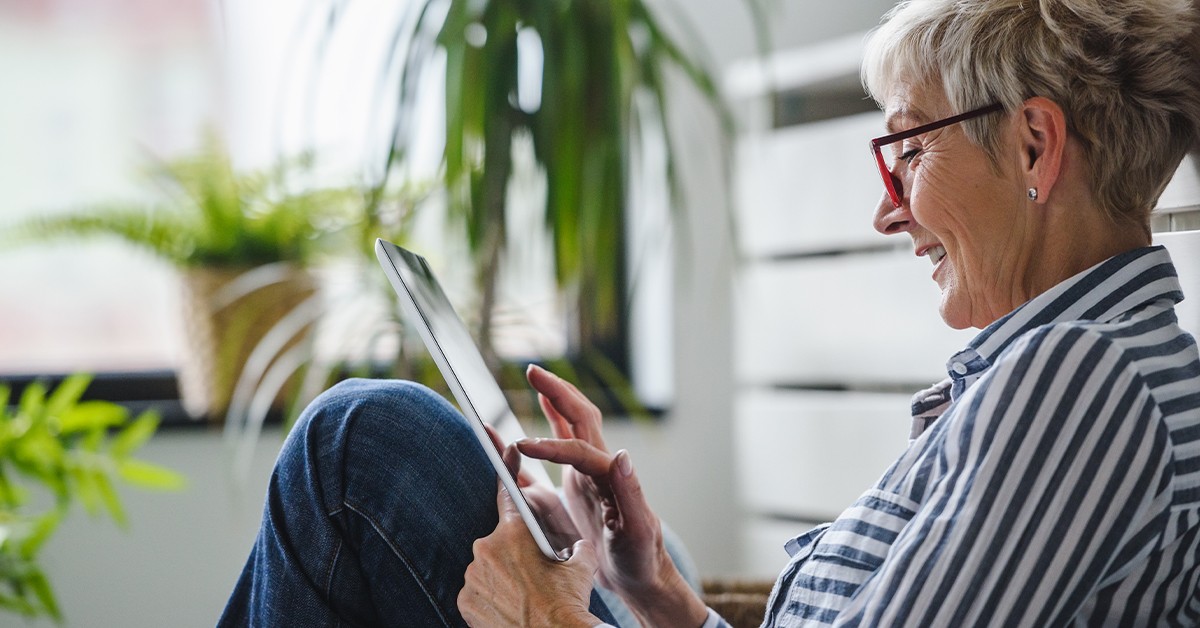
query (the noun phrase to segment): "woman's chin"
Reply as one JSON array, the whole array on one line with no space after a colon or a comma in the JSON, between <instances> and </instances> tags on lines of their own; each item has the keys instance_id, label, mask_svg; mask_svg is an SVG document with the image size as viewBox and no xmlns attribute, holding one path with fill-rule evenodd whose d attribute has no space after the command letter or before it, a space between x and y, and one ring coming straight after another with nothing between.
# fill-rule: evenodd
<instances>
[{"instance_id":1,"label":"woman's chin","mask_svg":"<svg viewBox=\"0 0 1200 628\"><path fill-rule=\"evenodd\" d=\"M953 329L959 330L968 328L973 326L971 320L970 311L970 307L963 307L963 304L954 298L954 294L952 290L943 289L941 295L941 300L939 306L939 314L946 325Z\"/></svg>"}]
</instances>

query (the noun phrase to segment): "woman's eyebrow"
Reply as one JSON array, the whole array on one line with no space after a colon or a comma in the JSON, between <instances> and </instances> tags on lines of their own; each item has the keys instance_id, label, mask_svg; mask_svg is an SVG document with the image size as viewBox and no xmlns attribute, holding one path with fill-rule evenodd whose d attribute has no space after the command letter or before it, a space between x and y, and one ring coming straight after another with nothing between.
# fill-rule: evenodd
<instances>
[{"instance_id":1,"label":"woman's eyebrow","mask_svg":"<svg viewBox=\"0 0 1200 628\"><path fill-rule=\"evenodd\" d=\"M908 104L905 104L895 109L889 110L886 114L885 127L889 133L894 133L898 132L903 128L911 128L925 124L931 120L928 115ZM908 123L902 127L902 122Z\"/></svg>"}]
</instances>

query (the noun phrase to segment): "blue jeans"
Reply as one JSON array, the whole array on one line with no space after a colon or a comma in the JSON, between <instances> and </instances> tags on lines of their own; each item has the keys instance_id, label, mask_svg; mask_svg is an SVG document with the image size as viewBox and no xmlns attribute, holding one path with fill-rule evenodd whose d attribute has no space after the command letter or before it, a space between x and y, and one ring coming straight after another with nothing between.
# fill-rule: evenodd
<instances>
[{"instance_id":1,"label":"blue jeans","mask_svg":"<svg viewBox=\"0 0 1200 628\"><path fill-rule=\"evenodd\" d=\"M472 541L491 533L497 524L496 477L465 419L442 397L418 385L400 381L350 380L329 389L308 407L287 437L269 485L262 527L218 626L463 626L456 602L467 566L472 560ZM618 624L605 599L623 619L629 613L610 592L593 591L590 611L606 622Z\"/></svg>"}]
</instances>

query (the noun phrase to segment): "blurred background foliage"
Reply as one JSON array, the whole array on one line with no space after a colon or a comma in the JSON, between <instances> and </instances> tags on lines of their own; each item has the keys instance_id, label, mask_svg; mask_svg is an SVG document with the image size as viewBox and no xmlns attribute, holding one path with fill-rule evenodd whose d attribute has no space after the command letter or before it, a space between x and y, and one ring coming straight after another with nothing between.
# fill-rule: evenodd
<instances>
[{"instance_id":1,"label":"blurred background foliage","mask_svg":"<svg viewBox=\"0 0 1200 628\"><path fill-rule=\"evenodd\" d=\"M147 175L149 200L101 203L38 215L14 226L7 234L12 243L27 243L53 238L116 237L179 268L208 267L244 269L275 262L289 262L301 267L310 266L321 254L342 248L330 241L360 225L362 193L354 186L315 187L308 181L315 157L310 153L284 160L264 170L236 171L220 137L208 132L201 151L153 163Z\"/></svg>"},{"instance_id":2,"label":"blurred background foliage","mask_svg":"<svg viewBox=\"0 0 1200 628\"><path fill-rule=\"evenodd\" d=\"M69 377L52 391L37 383L26 387L19 400L9 400L9 388L0 385L0 609L31 617L42 615L63 619L49 579L39 564L40 551L76 502L92 517L107 515L123 528L129 525L116 486L120 482L152 490L178 490L186 484L182 476L170 470L133 456L156 431L160 417L150 410L132 418L127 409L106 401L80 401L91 377L82 374Z\"/></svg>"},{"instance_id":3,"label":"blurred background foliage","mask_svg":"<svg viewBox=\"0 0 1200 628\"><path fill-rule=\"evenodd\" d=\"M672 15L671 24L690 36L688 46L670 31L644 0L423 0L415 2L408 18L397 23L381 79L396 76L395 122L381 185L393 171L392 164L404 161L414 134L435 117L418 105L426 73L444 73L444 147L438 179L446 194L450 222L468 244L481 297L476 332L487 360L496 363L490 339L497 278L505 251L529 235L509 232L513 185L521 169L543 176L542 225L550 237L556 282L577 312L570 347L581 365L606 380L628 368L623 322L629 286L625 240L628 212L641 209L631 193L631 178L646 175L632 166L644 162L645 142L660 142L671 211L681 218L686 207L676 174L677 149L666 120L673 80L683 79L720 118L725 155L732 142L733 118L713 78L712 67L683 13ZM765 49L765 0L745 0ZM330 32L336 32L340 2L326 7Z\"/></svg>"}]
</instances>

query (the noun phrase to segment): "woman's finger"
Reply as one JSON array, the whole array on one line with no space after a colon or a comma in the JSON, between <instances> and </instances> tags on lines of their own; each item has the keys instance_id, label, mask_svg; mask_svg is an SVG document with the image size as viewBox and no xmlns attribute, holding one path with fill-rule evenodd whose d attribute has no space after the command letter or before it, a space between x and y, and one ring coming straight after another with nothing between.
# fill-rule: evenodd
<instances>
[{"instance_id":1,"label":"woman's finger","mask_svg":"<svg viewBox=\"0 0 1200 628\"><path fill-rule=\"evenodd\" d=\"M540 406L550 425L552 432L556 438L565 439L574 438L575 435L569 423L553 406L547 397L543 393L538 393L537 398Z\"/></svg>"},{"instance_id":2,"label":"woman's finger","mask_svg":"<svg viewBox=\"0 0 1200 628\"><path fill-rule=\"evenodd\" d=\"M600 448L605 448L600 430L601 414L598 408L572 384L536 365L530 365L527 371L527 379L533 388L546 397L552 406L571 426L575 437L586 441Z\"/></svg>"},{"instance_id":3,"label":"woman's finger","mask_svg":"<svg viewBox=\"0 0 1200 628\"><path fill-rule=\"evenodd\" d=\"M486 423L483 423L484 428L491 440L497 451L504 451L505 445L502 439L494 427Z\"/></svg>"},{"instance_id":4,"label":"woman's finger","mask_svg":"<svg viewBox=\"0 0 1200 628\"><path fill-rule=\"evenodd\" d=\"M510 445L506 446L498 433L491 425L484 423L484 428L509 471L512 476L518 480L519 486L525 486L532 482L531 478L520 475L521 467L520 453L514 446Z\"/></svg>"},{"instance_id":5,"label":"woman's finger","mask_svg":"<svg viewBox=\"0 0 1200 628\"><path fill-rule=\"evenodd\" d=\"M579 564L582 570L593 575L596 573L599 567L599 558L595 548L592 543L584 539L579 539L572 546L568 562L572 564Z\"/></svg>"},{"instance_id":6,"label":"woman's finger","mask_svg":"<svg viewBox=\"0 0 1200 628\"><path fill-rule=\"evenodd\" d=\"M499 517L501 523L513 519L519 519L521 515L507 489L503 484L498 484L497 495L497 504Z\"/></svg>"},{"instance_id":7,"label":"woman's finger","mask_svg":"<svg viewBox=\"0 0 1200 628\"><path fill-rule=\"evenodd\" d=\"M613 459L611 455L586 442L576 439L524 439L513 443L520 452L533 458L569 465L581 473L596 478L607 478Z\"/></svg>"},{"instance_id":8,"label":"woman's finger","mask_svg":"<svg viewBox=\"0 0 1200 628\"><path fill-rule=\"evenodd\" d=\"M523 485L528 484L530 478L524 478L521 474L521 454L515 445L510 444L501 450L501 457L512 476L517 479L519 485ZM524 479L525 484L521 484Z\"/></svg>"},{"instance_id":9,"label":"woman's finger","mask_svg":"<svg viewBox=\"0 0 1200 628\"><path fill-rule=\"evenodd\" d=\"M610 469L609 486L620 518L611 524L605 523L616 532L618 527L623 534L643 542L653 539L658 530L658 520L649 507L627 451L622 449L613 458Z\"/></svg>"}]
</instances>

